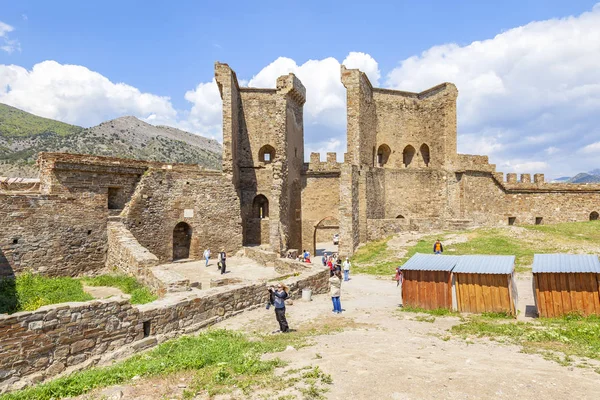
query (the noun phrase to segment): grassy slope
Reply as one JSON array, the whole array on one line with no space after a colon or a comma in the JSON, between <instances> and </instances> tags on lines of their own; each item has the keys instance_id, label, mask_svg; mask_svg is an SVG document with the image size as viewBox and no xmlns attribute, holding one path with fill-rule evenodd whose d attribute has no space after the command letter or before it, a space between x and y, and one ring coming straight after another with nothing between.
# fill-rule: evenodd
<instances>
[{"instance_id":1,"label":"grassy slope","mask_svg":"<svg viewBox=\"0 0 600 400\"><path fill-rule=\"evenodd\" d=\"M0 104L0 136L6 138L25 138L45 134L52 134L60 136L68 136L80 132L84 128L77 126L68 124L34 115L4 104Z\"/></svg>"},{"instance_id":2,"label":"grassy slope","mask_svg":"<svg viewBox=\"0 0 600 400\"><path fill-rule=\"evenodd\" d=\"M417 244L409 248L407 254L403 257L397 257L396 252L388 247L389 238L378 241L371 242L358 249L352 259L354 266L354 272L376 275L392 275L396 266L401 265L413 255L418 252L423 253L431 253L433 243L438 236L443 242L447 239L457 235L465 235L469 238L465 243L444 244L445 254L462 255L469 254L516 255L516 272L529 270L532 263L534 253L569 252L587 252L586 249L600 242L600 221L565 223L553 225L522 226L523 232L508 228L482 228L471 231L459 232L449 232L439 235L423 237Z\"/></svg>"},{"instance_id":3,"label":"grassy slope","mask_svg":"<svg viewBox=\"0 0 600 400\"><path fill-rule=\"evenodd\" d=\"M151 292L134 278L123 275L102 275L97 277L77 279L69 277L52 278L26 273L18 276L15 280L11 279L0 280L0 313L12 313L22 311L32 311L42 306L47 305L68 302L88 301L94 298L83 290L82 282L90 286L106 286L115 287L131 295L131 304L144 304L155 300L157 298Z\"/></svg>"}]
</instances>

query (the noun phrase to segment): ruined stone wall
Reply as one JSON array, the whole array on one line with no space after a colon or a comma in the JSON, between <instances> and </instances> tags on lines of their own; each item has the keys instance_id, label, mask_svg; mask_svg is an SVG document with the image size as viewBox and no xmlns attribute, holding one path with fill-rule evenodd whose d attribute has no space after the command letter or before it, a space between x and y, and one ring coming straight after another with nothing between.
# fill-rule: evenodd
<instances>
[{"instance_id":1,"label":"ruined stone wall","mask_svg":"<svg viewBox=\"0 0 600 400\"><path fill-rule=\"evenodd\" d=\"M316 242L331 242L334 233L339 233L340 179L340 165L337 161L337 153L327 153L327 161L320 161L320 153L310 153L310 163L304 165L305 170L302 179L302 245L300 249L307 249L314 255L314 242L315 228L319 223L319 228L316 232Z\"/></svg>"},{"instance_id":2,"label":"ruined stone wall","mask_svg":"<svg viewBox=\"0 0 600 400\"><path fill-rule=\"evenodd\" d=\"M411 168L440 167L456 155L456 124L452 125L451 116L456 113L456 105L457 91L453 84L443 84L420 93L411 93L377 88L373 90L373 98L375 105L377 122L375 126L377 138L377 152L383 144L388 146L391 152L387 161L384 166L388 168ZM406 165L403 158L403 151L408 146L412 146L416 152L410 164ZM428 153L429 163L426 163Z\"/></svg>"},{"instance_id":3,"label":"ruined stone wall","mask_svg":"<svg viewBox=\"0 0 600 400\"><path fill-rule=\"evenodd\" d=\"M173 232L176 225L182 221L192 228L192 233L189 257L193 259L200 259L205 248L210 248L213 253L223 250L231 254L242 247L242 234L239 199L233 183L218 171L205 171L193 166L172 167L172 169L162 168L152 168L144 175L128 206L122 214L125 224L141 245L158 257L161 262L167 262L173 260Z\"/></svg>"},{"instance_id":4,"label":"ruined stone wall","mask_svg":"<svg viewBox=\"0 0 600 400\"><path fill-rule=\"evenodd\" d=\"M409 219L401 219L396 218L392 219L369 219L367 223L367 240L372 241L382 239L392 235L412 229Z\"/></svg>"},{"instance_id":5,"label":"ruined stone wall","mask_svg":"<svg viewBox=\"0 0 600 400\"><path fill-rule=\"evenodd\" d=\"M373 89L369 80L365 74L357 69L347 69L342 64L341 69L341 80L347 91L347 161L353 165L358 165L373 166L375 158L374 150L376 145L376 138L375 134L378 121L377 120L375 104L373 100Z\"/></svg>"},{"instance_id":6,"label":"ruined stone wall","mask_svg":"<svg viewBox=\"0 0 600 400\"><path fill-rule=\"evenodd\" d=\"M107 244L106 237L106 224L108 213L105 194L73 192L69 194L58 195L24 194L0 194L0 277L9 276L27 271L39 273L50 276L74 276L92 273L104 267Z\"/></svg>"},{"instance_id":7,"label":"ruined stone wall","mask_svg":"<svg viewBox=\"0 0 600 400\"><path fill-rule=\"evenodd\" d=\"M340 221L340 236L339 253L342 257L351 256L360 242L359 219L359 177L360 169L356 166L345 164L341 165L340 182L340 205L339 209Z\"/></svg>"},{"instance_id":8,"label":"ruined stone wall","mask_svg":"<svg viewBox=\"0 0 600 400\"><path fill-rule=\"evenodd\" d=\"M96 300L84 303L67 303L42 307L36 311L0 315L0 331L2 354L0 358L0 392L54 377L61 373L65 374L97 364L102 365L109 364L115 359L130 355L182 334L191 333L248 309L264 306L269 295L263 283L220 287L208 290L174 294L149 304L133 306L127 300L119 299ZM328 289L328 269L312 268L285 280L289 287L292 298L298 298L303 288L311 288L314 294L326 293Z\"/></svg>"},{"instance_id":9,"label":"ruined stone wall","mask_svg":"<svg viewBox=\"0 0 600 400\"><path fill-rule=\"evenodd\" d=\"M158 258L141 245L133 235L119 219L114 221L109 221L107 227L108 247L106 265L111 269L116 268L129 275L137 278L147 286L151 288L154 293L159 294L166 292L165 284L153 274L151 269L159 264Z\"/></svg>"},{"instance_id":10,"label":"ruined stone wall","mask_svg":"<svg viewBox=\"0 0 600 400\"><path fill-rule=\"evenodd\" d=\"M531 182L531 176L525 173L517 183L516 174L507 174L507 181L503 181L500 174L493 174L482 172L471 171L463 174L462 180L464 185L462 201L466 216L474 220L477 224L486 225L508 225L509 216L515 218L514 224L536 224L536 218L542 218L538 222L543 224L576 221L588 221L592 212L600 212L600 185L582 185L545 183L541 175L536 175L537 182Z\"/></svg>"},{"instance_id":11,"label":"ruined stone wall","mask_svg":"<svg viewBox=\"0 0 600 400\"><path fill-rule=\"evenodd\" d=\"M385 169L385 214L384 218L395 218L401 215L407 218L444 218L447 198L446 195L446 172L436 169L398 169L400 170Z\"/></svg>"}]
</instances>

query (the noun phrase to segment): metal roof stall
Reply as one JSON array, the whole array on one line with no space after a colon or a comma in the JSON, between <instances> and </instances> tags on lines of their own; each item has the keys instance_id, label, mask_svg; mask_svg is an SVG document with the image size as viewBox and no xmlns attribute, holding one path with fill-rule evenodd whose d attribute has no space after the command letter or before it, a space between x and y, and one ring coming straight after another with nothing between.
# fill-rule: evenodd
<instances>
[{"instance_id":1,"label":"metal roof stall","mask_svg":"<svg viewBox=\"0 0 600 400\"><path fill-rule=\"evenodd\" d=\"M475 313L492 312L504 312L516 316L517 304L517 296L516 285L514 281L514 268L515 256L479 255L462 255L453 270L453 281L455 282L458 311Z\"/></svg>"},{"instance_id":2,"label":"metal roof stall","mask_svg":"<svg viewBox=\"0 0 600 400\"><path fill-rule=\"evenodd\" d=\"M600 294L599 290L600 268L600 262L596 255L569 254L535 254L532 271L533 275L533 284L536 306L539 317L557 317L571 313L577 313L585 315L600 315Z\"/></svg>"},{"instance_id":3,"label":"metal roof stall","mask_svg":"<svg viewBox=\"0 0 600 400\"><path fill-rule=\"evenodd\" d=\"M427 309L452 308L452 291L451 284L452 270L458 261L460 256L434 255L417 253L406 262L401 268L403 273L404 281L402 287L402 295L403 305Z\"/></svg>"}]
</instances>

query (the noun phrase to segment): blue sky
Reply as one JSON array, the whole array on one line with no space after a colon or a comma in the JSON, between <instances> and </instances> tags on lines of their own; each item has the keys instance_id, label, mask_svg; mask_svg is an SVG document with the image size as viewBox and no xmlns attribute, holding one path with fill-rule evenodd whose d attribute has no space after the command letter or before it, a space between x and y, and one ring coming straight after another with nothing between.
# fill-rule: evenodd
<instances>
[{"instance_id":1,"label":"blue sky","mask_svg":"<svg viewBox=\"0 0 600 400\"><path fill-rule=\"evenodd\" d=\"M524 167L536 169L516 172L546 172L555 176L600 167L593 159L600 149L599 119L590 111L599 103L595 84L600 84L597 48L584 42L597 33L590 18L600 13L595 1L507 1L499 2L395 1L362 3L318 1L289 2L123 1L0 1L0 85L11 88L0 92L0 100L40 115L89 126L128 113L155 123L164 123L219 138L218 103L211 83L215 60L229 63L241 79L254 86L272 86L277 74L296 72L307 86L310 106L305 122L307 150L344 151L345 143L339 79L320 71L334 71L344 61L365 71L380 86L420 91L446 79L456 83L459 90L459 152L488 154L504 173ZM555 50L551 36L562 29L570 33L560 35L571 41ZM585 104L567 115L562 114L567 101ZM566 95L556 99L544 89L550 81L554 92L564 90ZM577 163L572 163L561 152L580 152ZM516 108L515 99L528 102ZM581 41L577 33L583 31L585 37Z\"/></svg>"}]
</instances>

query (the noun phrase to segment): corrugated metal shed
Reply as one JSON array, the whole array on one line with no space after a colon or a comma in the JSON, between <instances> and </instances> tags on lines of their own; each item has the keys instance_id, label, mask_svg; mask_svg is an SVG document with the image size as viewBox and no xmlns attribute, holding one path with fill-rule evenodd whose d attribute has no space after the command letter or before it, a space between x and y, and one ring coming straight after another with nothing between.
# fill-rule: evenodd
<instances>
[{"instance_id":1,"label":"corrugated metal shed","mask_svg":"<svg viewBox=\"0 0 600 400\"><path fill-rule=\"evenodd\" d=\"M532 270L533 273L600 273L600 261L596 255L572 254L535 254Z\"/></svg>"},{"instance_id":2,"label":"corrugated metal shed","mask_svg":"<svg viewBox=\"0 0 600 400\"><path fill-rule=\"evenodd\" d=\"M411 271L409 270L420 271L445 271L450 272L455 267L461 256L425 254L415 253L401 268L401 270Z\"/></svg>"},{"instance_id":3,"label":"corrugated metal shed","mask_svg":"<svg viewBox=\"0 0 600 400\"><path fill-rule=\"evenodd\" d=\"M489 255L462 255L453 270L454 273L464 273L487 274L498 274L511 275L514 269L515 256Z\"/></svg>"}]
</instances>

